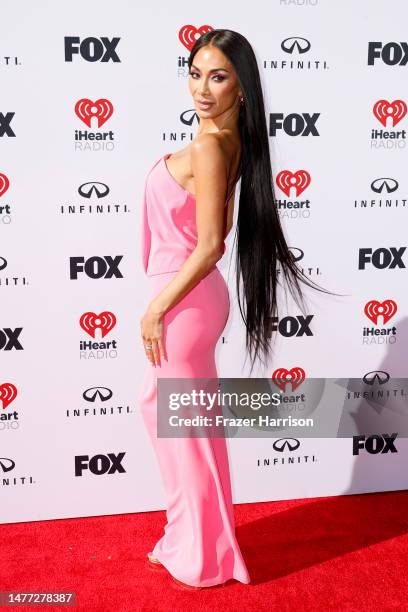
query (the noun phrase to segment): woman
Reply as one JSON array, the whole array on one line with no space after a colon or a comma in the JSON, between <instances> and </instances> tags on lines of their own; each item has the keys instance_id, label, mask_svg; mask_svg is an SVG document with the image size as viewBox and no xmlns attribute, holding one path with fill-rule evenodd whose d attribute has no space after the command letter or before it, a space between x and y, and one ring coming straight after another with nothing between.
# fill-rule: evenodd
<instances>
[{"instance_id":1,"label":"woman","mask_svg":"<svg viewBox=\"0 0 408 612\"><path fill-rule=\"evenodd\" d=\"M148 556L150 563L166 568L178 585L193 588L210 587L234 579L248 584L250 579L235 533L226 438L157 438L157 378L217 378L214 351L229 316L228 288L216 265L225 251L224 239L232 228L235 187L236 181L241 178L237 231L237 288L240 311L246 326L246 345L252 360L251 374L256 358L268 358L271 338L270 321L276 314L277 260L295 298L302 296L298 280L313 286L296 266L285 240L275 204L263 94L255 55L248 41L239 33L229 30L211 30L197 39L189 58L189 88L200 120L197 134L189 146L174 155L167 153L154 164L146 179L143 218L142 252L144 269L149 278L151 301L141 321L141 335L149 364L140 395L141 411L157 456L167 500L167 521L164 534ZM239 282L241 274L243 283L244 305L241 301Z\"/></svg>"}]
</instances>

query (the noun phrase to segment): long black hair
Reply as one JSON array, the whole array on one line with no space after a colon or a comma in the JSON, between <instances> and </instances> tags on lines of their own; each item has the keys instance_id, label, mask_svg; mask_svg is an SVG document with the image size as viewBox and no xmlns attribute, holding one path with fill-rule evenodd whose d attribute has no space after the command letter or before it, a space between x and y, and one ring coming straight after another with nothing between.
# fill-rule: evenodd
<instances>
[{"instance_id":1,"label":"long black hair","mask_svg":"<svg viewBox=\"0 0 408 612\"><path fill-rule=\"evenodd\" d=\"M223 52L235 69L244 100L240 107L238 124L241 141L241 181L236 233L237 245L236 268L236 285L239 309L246 327L246 347L251 359L251 374L256 359L268 359L271 348L273 318L278 316L277 295L278 275L277 262L280 262L281 270L296 303L303 311L304 301L299 281L325 293L333 294L307 278L296 264L294 257L286 242L277 209L272 174L268 135L263 94L257 62L253 49L245 37L234 31L226 29L214 29L205 33L195 42L188 59L188 65L190 70L196 53L205 46L211 45ZM240 287L240 276L242 275L244 300L242 301Z\"/></svg>"}]
</instances>

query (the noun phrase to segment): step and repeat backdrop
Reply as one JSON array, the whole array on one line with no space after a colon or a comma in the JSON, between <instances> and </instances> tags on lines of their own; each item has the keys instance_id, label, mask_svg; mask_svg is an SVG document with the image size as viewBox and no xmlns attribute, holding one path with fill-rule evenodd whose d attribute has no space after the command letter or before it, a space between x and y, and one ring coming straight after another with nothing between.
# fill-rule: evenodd
<instances>
[{"instance_id":1,"label":"step and repeat backdrop","mask_svg":"<svg viewBox=\"0 0 408 612\"><path fill-rule=\"evenodd\" d=\"M272 380L284 373L293 391L290 415L303 414L302 383L310 378L353 378L362 382L360 390L347 392L354 405L355 437L294 438L288 428L274 437L228 438L235 503L402 489L408 488L406 439L397 430L385 430L377 398L395 396L394 378L407 376L407 166L408 40L405 26L408 8L403 1L276 0L246 4L209 2L197 8L185 1L148 3L93 1L60 3L3 2L0 44L1 95L0 100L0 450L1 519L2 523L156 510L166 507L158 467L138 406L138 395L147 364L140 334L140 320L148 304L148 286L140 258L143 191L146 174L160 156L184 148L195 135L199 122L188 88L188 56L195 39L210 28L229 28L245 35L256 52L264 91L276 201L289 246L307 276L340 296L325 295L305 288L307 311L302 313L292 299L280 295L279 316L275 322L275 351L268 365L256 367L251 376ZM216 352L219 378L248 378L249 360L245 358L245 331L236 301L233 232L229 233L225 255L218 265L230 287L231 313ZM403 415L406 389L402 388L393 409ZM370 436L360 425L370 425ZM330 401L324 407L330 416Z\"/></svg>"}]
</instances>

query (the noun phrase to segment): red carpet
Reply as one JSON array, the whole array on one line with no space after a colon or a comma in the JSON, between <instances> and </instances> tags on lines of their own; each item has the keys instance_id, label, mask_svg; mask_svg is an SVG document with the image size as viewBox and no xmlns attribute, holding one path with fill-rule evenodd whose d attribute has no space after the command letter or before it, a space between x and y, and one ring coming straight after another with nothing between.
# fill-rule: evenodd
<instances>
[{"instance_id":1,"label":"red carpet","mask_svg":"<svg viewBox=\"0 0 408 612\"><path fill-rule=\"evenodd\" d=\"M14 610L79 610L89 612L136 612L218 610L235 608L241 611L251 608L261 611L299 611L338 610L342 612L379 610L384 611L408 610L408 491L373 494L236 505L237 536L253 582L249 586L232 581L224 587L193 592L181 592L165 571L158 571L147 566L146 556L162 533L165 517L164 511L110 516L1 525L0 590L48 591L71 590L77 593L77 607L16 606Z\"/></svg>"}]
</instances>

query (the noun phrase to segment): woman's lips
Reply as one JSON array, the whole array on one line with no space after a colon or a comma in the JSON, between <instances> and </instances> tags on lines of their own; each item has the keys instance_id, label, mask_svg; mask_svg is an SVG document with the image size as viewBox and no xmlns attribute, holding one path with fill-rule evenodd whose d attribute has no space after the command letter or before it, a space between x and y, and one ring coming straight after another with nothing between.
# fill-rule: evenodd
<instances>
[{"instance_id":1,"label":"woman's lips","mask_svg":"<svg viewBox=\"0 0 408 612\"><path fill-rule=\"evenodd\" d=\"M197 100L197 102L198 106L204 110L209 108L213 103L211 102L204 102Z\"/></svg>"}]
</instances>

